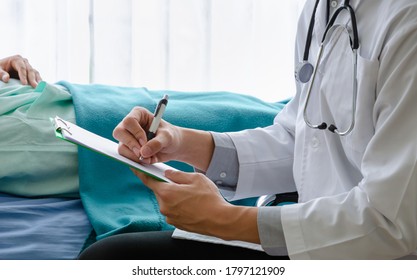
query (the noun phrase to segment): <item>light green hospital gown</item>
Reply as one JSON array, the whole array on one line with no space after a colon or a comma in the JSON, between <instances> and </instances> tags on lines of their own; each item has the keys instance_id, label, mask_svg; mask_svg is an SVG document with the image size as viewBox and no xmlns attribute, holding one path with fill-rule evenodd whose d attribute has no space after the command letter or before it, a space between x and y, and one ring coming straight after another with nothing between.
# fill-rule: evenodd
<instances>
[{"instance_id":1,"label":"light green hospital gown","mask_svg":"<svg viewBox=\"0 0 417 280\"><path fill-rule=\"evenodd\" d=\"M54 134L54 130L49 118L57 115L75 124L75 115L71 95L62 87L42 82L35 89L29 86L23 86L15 79L6 84L0 81L0 192L17 195L28 196L53 196L74 197L78 196L78 176L77 147L65 141L57 139Z\"/></svg>"}]
</instances>

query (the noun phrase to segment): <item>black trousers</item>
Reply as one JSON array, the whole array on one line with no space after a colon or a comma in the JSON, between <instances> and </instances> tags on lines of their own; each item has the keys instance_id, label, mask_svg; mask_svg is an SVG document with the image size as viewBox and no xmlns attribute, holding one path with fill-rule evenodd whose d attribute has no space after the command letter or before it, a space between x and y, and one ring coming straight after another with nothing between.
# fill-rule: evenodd
<instances>
[{"instance_id":1,"label":"black trousers","mask_svg":"<svg viewBox=\"0 0 417 280\"><path fill-rule=\"evenodd\" d=\"M288 257L276 257L270 256L263 252L237 247L188 240L172 239L172 231L158 231L156 232L144 232L120 234L106 238L96 242L86 249L80 254L79 259L100 260L224 260L239 260L276 259L288 259Z\"/></svg>"}]
</instances>

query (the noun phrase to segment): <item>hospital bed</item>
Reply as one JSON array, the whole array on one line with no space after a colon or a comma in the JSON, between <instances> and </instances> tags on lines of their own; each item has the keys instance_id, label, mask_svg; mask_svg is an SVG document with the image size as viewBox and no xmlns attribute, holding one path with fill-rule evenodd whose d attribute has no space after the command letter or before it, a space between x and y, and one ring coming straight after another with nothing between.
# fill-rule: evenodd
<instances>
[{"instance_id":1,"label":"hospital bed","mask_svg":"<svg viewBox=\"0 0 417 280\"><path fill-rule=\"evenodd\" d=\"M153 111L156 103L165 93L169 94L170 101L164 118L172 123L183 126L222 132L269 125L286 102L268 103L246 95L227 92L197 92L151 91L144 88L133 88L102 85L82 85L65 82L53 84L42 82L35 90L14 80L6 84L0 83L0 259L75 259L83 249L99 239L112 235L127 232L172 229L159 212L157 203L152 193L124 165L85 149L55 138L49 118L57 115L68 118L80 126L112 140L112 129L135 106L140 105ZM177 162L170 162L174 167L187 171L192 171L191 167ZM257 198L249 198L236 203L254 206Z\"/></svg>"}]
</instances>

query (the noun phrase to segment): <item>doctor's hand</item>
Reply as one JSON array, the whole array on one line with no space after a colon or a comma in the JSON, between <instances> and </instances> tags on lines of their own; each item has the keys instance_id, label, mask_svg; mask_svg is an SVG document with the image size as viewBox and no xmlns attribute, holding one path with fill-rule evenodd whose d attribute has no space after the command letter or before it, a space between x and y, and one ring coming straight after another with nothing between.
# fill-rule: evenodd
<instances>
[{"instance_id":1,"label":"doctor's hand","mask_svg":"<svg viewBox=\"0 0 417 280\"><path fill-rule=\"evenodd\" d=\"M203 171L207 170L214 148L213 138L209 132L190 129L173 125L166 121L162 120L156 132L156 136L151 140L147 141L146 133L152 122L153 118L153 114L145 108L139 107L135 107L116 127L113 132L113 137L119 141L118 153L137 162L142 157L142 162L150 164L173 160L185 162Z\"/></svg>"},{"instance_id":2,"label":"doctor's hand","mask_svg":"<svg viewBox=\"0 0 417 280\"><path fill-rule=\"evenodd\" d=\"M142 156L145 163L150 163L163 162L175 159L175 156L180 146L181 136L178 128L163 120L162 120L157 130L156 137L148 142L147 139L146 132L153 120L153 114L146 109L141 107L135 107L116 127L113 132L113 137L119 141L119 148L118 150L120 154L137 162Z\"/></svg>"},{"instance_id":3,"label":"doctor's hand","mask_svg":"<svg viewBox=\"0 0 417 280\"><path fill-rule=\"evenodd\" d=\"M7 58L0 59L0 79L6 83L12 78L20 79L21 83L24 85L30 85L35 88L42 79L38 71L33 68L29 63L27 59L19 55L15 55Z\"/></svg>"},{"instance_id":4,"label":"doctor's hand","mask_svg":"<svg viewBox=\"0 0 417 280\"><path fill-rule=\"evenodd\" d=\"M159 204L161 213L165 216L168 223L180 229L189 231L218 237L227 240L238 240L259 243L259 236L257 226L257 207L245 207L233 205L225 201L212 181L202 174L198 173L187 173L180 171L167 170L164 175L175 183L160 182L150 177L139 171L131 169L142 181L146 185L154 192Z\"/></svg>"}]
</instances>

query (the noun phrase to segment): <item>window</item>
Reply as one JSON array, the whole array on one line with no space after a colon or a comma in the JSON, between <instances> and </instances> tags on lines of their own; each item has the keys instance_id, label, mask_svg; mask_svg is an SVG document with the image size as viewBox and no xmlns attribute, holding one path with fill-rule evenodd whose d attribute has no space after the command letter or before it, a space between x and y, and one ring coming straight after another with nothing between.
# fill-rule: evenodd
<instances>
[{"instance_id":1,"label":"window","mask_svg":"<svg viewBox=\"0 0 417 280\"><path fill-rule=\"evenodd\" d=\"M294 92L293 63L294 39L297 19L305 0L89 0L0 0L2 5L0 12L0 31L3 37L0 52L3 57L18 53L28 58L34 67L38 69L45 80L52 83L61 80L77 83L97 83L124 86L143 86L152 89L168 89L186 91L229 91L252 95L268 101L277 101L292 96Z\"/></svg>"}]
</instances>

